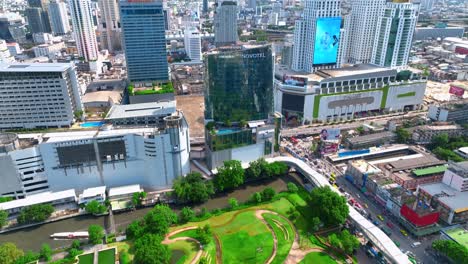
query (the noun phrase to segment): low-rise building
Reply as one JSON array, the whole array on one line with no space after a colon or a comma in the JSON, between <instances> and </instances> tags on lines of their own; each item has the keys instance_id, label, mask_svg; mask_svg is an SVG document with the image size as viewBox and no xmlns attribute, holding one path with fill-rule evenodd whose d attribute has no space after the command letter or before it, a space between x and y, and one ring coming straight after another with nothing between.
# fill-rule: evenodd
<instances>
[{"instance_id":1,"label":"low-rise building","mask_svg":"<svg viewBox=\"0 0 468 264\"><path fill-rule=\"evenodd\" d=\"M64 209L68 207L76 207L76 203L77 197L74 189L67 190L56 192L50 192L50 191L32 195L26 197L22 199L13 200L8 202L0 203L0 210L6 211L9 215L13 215L19 213L23 208L34 205L41 204L52 204L57 210Z\"/></svg>"},{"instance_id":2,"label":"low-rise building","mask_svg":"<svg viewBox=\"0 0 468 264\"><path fill-rule=\"evenodd\" d=\"M385 144L392 143L396 140L396 135L394 132L388 131L384 131L386 132L383 132L371 134L361 136L346 138L345 143L346 146L351 149L359 149L368 148Z\"/></svg>"},{"instance_id":3,"label":"low-rise building","mask_svg":"<svg viewBox=\"0 0 468 264\"><path fill-rule=\"evenodd\" d=\"M134 185L123 186L112 188L109 189L108 194L108 198L111 204L112 211L116 211L125 210L130 208L133 206L137 206L132 204L132 202L133 194L143 192L143 189L138 184L134 184Z\"/></svg>"},{"instance_id":4,"label":"low-rise building","mask_svg":"<svg viewBox=\"0 0 468 264\"><path fill-rule=\"evenodd\" d=\"M450 137L454 137L458 136L467 135L468 131L459 125L454 124L452 125L427 125L419 127L415 129L412 135L412 140L419 144L426 144L431 143L432 139L437 136L442 134L446 134Z\"/></svg>"},{"instance_id":5,"label":"low-rise building","mask_svg":"<svg viewBox=\"0 0 468 264\"><path fill-rule=\"evenodd\" d=\"M97 187L94 187L85 189L82 194L79 195L78 200L78 204L86 204L92 201L97 201L101 203L103 203L106 199L106 186L101 186Z\"/></svg>"},{"instance_id":6,"label":"low-rise building","mask_svg":"<svg viewBox=\"0 0 468 264\"><path fill-rule=\"evenodd\" d=\"M159 126L164 123L164 118L173 114L176 110L176 102L172 100L168 101L161 101L157 102L136 104L124 105L120 105L116 104L112 106L107 115L105 119L110 123L117 126L124 125L154 125Z\"/></svg>"},{"instance_id":7,"label":"low-rise building","mask_svg":"<svg viewBox=\"0 0 468 264\"><path fill-rule=\"evenodd\" d=\"M468 122L468 102L463 102L465 103L455 104L435 105L430 105L428 111L428 117L434 121L451 122Z\"/></svg>"}]
</instances>

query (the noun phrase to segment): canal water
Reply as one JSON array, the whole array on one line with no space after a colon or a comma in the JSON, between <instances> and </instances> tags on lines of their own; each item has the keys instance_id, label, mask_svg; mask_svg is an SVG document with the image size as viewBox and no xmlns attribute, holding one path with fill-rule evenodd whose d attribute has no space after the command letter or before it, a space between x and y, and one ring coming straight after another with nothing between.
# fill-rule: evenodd
<instances>
[{"instance_id":1,"label":"canal water","mask_svg":"<svg viewBox=\"0 0 468 264\"><path fill-rule=\"evenodd\" d=\"M31 250L38 251L43 243L48 243L53 248L57 248L67 246L72 242L68 240L53 240L48 237L55 232L65 232L86 231L89 225L96 224L105 227L107 221L106 216L97 217L91 216L80 216L46 224L14 231L7 233L0 234L0 243L8 242L12 242L24 250ZM278 192L288 189L286 186L288 182L299 180L296 174L292 174L272 180L247 184L234 191L220 195L200 205L194 206L195 210L203 208L210 210L229 206L228 199L232 197L237 199L241 203L246 202L253 193L261 191L267 187L272 187ZM124 231L127 225L136 219L140 219L151 210L151 207L115 214L114 218L117 231Z\"/></svg>"}]
</instances>

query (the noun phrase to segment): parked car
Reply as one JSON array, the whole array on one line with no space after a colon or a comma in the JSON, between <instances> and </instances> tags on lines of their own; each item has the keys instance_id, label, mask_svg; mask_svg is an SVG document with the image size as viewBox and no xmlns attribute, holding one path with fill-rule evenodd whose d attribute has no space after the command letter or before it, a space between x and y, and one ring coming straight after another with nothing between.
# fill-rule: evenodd
<instances>
[{"instance_id":1,"label":"parked car","mask_svg":"<svg viewBox=\"0 0 468 264\"><path fill-rule=\"evenodd\" d=\"M394 228L394 225L390 222L388 222L386 223L388 227L393 228Z\"/></svg>"},{"instance_id":2,"label":"parked car","mask_svg":"<svg viewBox=\"0 0 468 264\"><path fill-rule=\"evenodd\" d=\"M384 219L382 215L377 215L377 219L378 218L382 221L384 221Z\"/></svg>"},{"instance_id":3,"label":"parked car","mask_svg":"<svg viewBox=\"0 0 468 264\"><path fill-rule=\"evenodd\" d=\"M400 231L404 236L408 236L407 232L403 229L400 229Z\"/></svg>"}]
</instances>

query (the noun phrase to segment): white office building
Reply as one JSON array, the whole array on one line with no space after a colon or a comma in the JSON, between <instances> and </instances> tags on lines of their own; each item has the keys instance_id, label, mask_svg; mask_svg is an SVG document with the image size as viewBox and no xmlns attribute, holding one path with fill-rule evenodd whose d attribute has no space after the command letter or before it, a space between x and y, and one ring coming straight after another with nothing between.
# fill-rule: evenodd
<instances>
[{"instance_id":1,"label":"white office building","mask_svg":"<svg viewBox=\"0 0 468 264\"><path fill-rule=\"evenodd\" d=\"M237 19L238 7L236 1L222 1L216 9L214 17L215 46L220 46L234 44L238 41L237 23Z\"/></svg>"},{"instance_id":2,"label":"white office building","mask_svg":"<svg viewBox=\"0 0 468 264\"><path fill-rule=\"evenodd\" d=\"M74 122L74 112L79 111L83 109L81 99L75 68L72 64L64 63L35 63L31 64L0 64L0 129L31 128L58 127L70 127Z\"/></svg>"},{"instance_id":3,"label":"white office building","mask_svg":"<svg viewBox=\"0 0 468 264\"><path fill-rule=\"evenodd\" d=\"M378 22L376 31L375 42L372 55L371 63L384 67L399 68L405 67L407 65L413 38L414 31L417 23L419 10L419 4L388 2L384 8L382 15L378 18Z\"/></svg>"},{"instance_id":4,"label":"white office building","mask_svg":"<svg viewBox=\"0 0 468 264\"><path fill-rule=\"evenodd\" d=\"M95 29L93 23L93 18L91 12L91 0L69 0L70 11L72 18L72 23L74 35L76 42L79 56L83 58L86 62L98 60L98 45L96 40L96 36Z\"/></svg>"},{"instance_id":5,"label":"white office building","mask_svg":"<svg viewBox=\"0 0 468 264\"><path fill-rule=\"evenodd\" d=\"M186 121L182 114L177 112L165 118L165 124L159 127L129 127L118 129L109 129L47 133L35 135L17 135L12 133L0 134L0 166L2 170L2 183L0 187L0 196L12 196L17 197L45 191L61 191L72 188L79 193L86 189L101 186L109 188L134 184L139 184L146 190L158 190L170 188L175 177L186 175L190 170L189 156L190 150L189 129Z\"/></svg>"},{"instance_id":6,"label":"white office building","mask_svg":"<svg viewBox=\"0 0 468 264\"><path fill-rule=\"evenodd\" d=\"M37 57L47 57L53 60L54 59L61 53L61 50L65 48L65 46L64 42L55 42L57 43L47 44L43 44L33 47L34 56Z\"/></svg>"},{"instance_id":7,"label":"white office building","mask_svg":"<svg viewBox=\"0 0 468 264\"><path fill-rule=\"evenodd\" d=\"M353 0L351 3L351 12L349 16L349 23L345 24L350 27L345 29L348 33L347 51L346 58L346 62L355 64L358 63L368 63L371 61L372 53L372 49L374 42L378 19L382 12L386 2L386 0Z\"/></svg>"},{"instance_id":8,"label":"white office building","mask_svg":"<svg viewBox=\"0 0 468 264\"><path fill-rule=\"evenodd\" d=\"M71 31L69 23L69 21L66 4L60 0L54 0L49 3L48 7L48 11L50 23L52 31L55 35L63 35L67 34Z\"/></svg>"},{"instance_id":9,"label":"white office building","mask_svg":"<svg viewBox=\"0 0 468 264\"><path fill-rule=\"evenodd\" d=\"M344 46L343 41L344 31L340 29L342 20L341 13L341 0L306 0L302 19L296 21L295 25L294 38L295 41L292 68L297 71L314 72L319 69L326 69L339 67ZM332 32L328 32L327 28L332 30Z\"/></svg>"},{"instance_id":10,"label":"white office building","mask_svg":"<svg viewBox=\"0 0 468 264\"><path fill-rule=\"evenodd\" d=\"M100 11L101 13L99 25L100 37L101 49L106 49L110 52L118 51L122 49L121 38L120 15L117 0L99 0L98 2Z\"/></svg>"},{"instance_id":11,"label":"white office building","mask_svg":"<svg viewBox=\"0 0 468 264\"><path fill-rule=\"evenodd\" d=\"M1 40L0 38L0 63L7 63L14 62L15 60L13 56L12 57L9 49L7 45L5 40Z\"/></svg>"},{"instance_id":12,"label":"white office building","mask_svg":"<svg viewBox=\"0 0 468 264\"><path fill-rule=\"evenodd\" d=\"M201 61L202 59L201 46L201 41L200 32L195 28L189 28L184 30L184 45L186 52L187 56L193 61Z\"/></svg>"}]
</instances>

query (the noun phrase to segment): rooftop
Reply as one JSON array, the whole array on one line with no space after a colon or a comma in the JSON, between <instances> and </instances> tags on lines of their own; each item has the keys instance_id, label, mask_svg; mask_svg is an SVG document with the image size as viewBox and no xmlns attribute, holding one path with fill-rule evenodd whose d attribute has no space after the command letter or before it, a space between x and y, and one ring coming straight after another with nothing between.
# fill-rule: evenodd
<instances>
[{"instance_id":1,"label":"rooftop","mask_svg":"<svg viewBox=\"0 0 468 264\"><path fill-rule=\"evenodd\" d=\"M45 192L28 196L26 198L14 200L8 202L0 203L0 210L8 210L16 208L20 208L33 205L53 202L54 201L74 197L76 200L76 194L74 189L64 190L66 191L54 192Z\"/></svg>"},{"instance_id":2,"label":"rooftop","mask_svg":"<svg viewBox=\"0 0 468 264\"><path fill-rule=\"evenodd\" d=\"M454 189L443 183L432 183L434 184L420 185L419 188L432 196L438 195L438 200L445 205L453 210L458 213L468 210L468 192L460 192Z\"/></svg>"},{"instance_id":3,"label":"rooftop","mask_svg":"<svg viewBox=\"0 0 468 264\"><path fill-rule=\"evenodd\" d=\"M389 131L385 131L385 132L376 133L360 136L349 138L347 138L347 141L352 144L360 143L365 142L382 139L394 137L396 136L394 132Z\"/></svg>"},{"instance_id":4,"label":"rooftop","mask_svg":"<svg viewBox=\"0 0 468 264\"><path fill-rule=\"evenodd\" d=\"M447 170L447 165L440 165L442 166L427 167L429 168L419 169L413 170L412 173L416 176L421 177L419 176L424 176L432 174L441 173L445 172L446 168Z\"/></svg>"},{"instance_id":5,"label":"rooftop","mask_svg":"<svg viewBox=\"0 0 468 264\"><path fill-rule=\"evenodd\" d=\"M85 189L81 195L80 194L80 198L89 198L104 194L105 194L106 188L106 186L98 186L100 187L96 187Z\"/></svg>"},{"instance_id":6,"label":"rooftop","mask_svg":"<svg viewBox=\"0 0 468 264\"><path fill-rule=\"evenodd\" d=\"M63 72L73 66L69 63L14 63L10 64L0 64L0 72Z\"/></svg>"},{"instance_id":7,"label":"rooftop","mask_svg":"<svg viewBox=\"0 0 468 264\"><path fill-rule=\"evenodd\" d=\"M437 165L441 165L445 163L445 162L438 159L433 156L429 155L425 155L425 156L418 158L411 159L407 159L390 162L388 163L392 168L393 171L399 171L403 170L420 168Z\"/></svg>"},{"instance_id":8,"label":"rooftop","mask_svg":"<svg viewBox=\"0 0 468 264\"><path fill-rule=\"evenodd\" d=\"M124 118L131 118L149 116L164 116L172 114L176 111L176 101L161 101L159 102L145 103L125 105L113 105L109 111L105 119L108 120Z\"/></svg>"},{"instance_id":9,"label":"rooftop","mask_svg":"<svg viewBox=\"0 0 468 264\"><path fill-rule=\"evenodd\" d=\"M108 193L109 198L112 198L113 196L117 196L121 195L137 193L141 192L142 190L139 184L134 184L136 185L130 185L112 188L110 188Z\"/></svg>"},{"instance_id":10,"label":"rooftop","mask_svg":"<svg viewBox=\"0 0 468 264\"><path fill-rule=\"evenodd\" d=\"M384 68L370 64L356 64L356 65L344 67L337 69L320 70L319 73L324 75L325 78L350 76L364 74L374 73L378 72L389 71L387 68ZM394 72L396 76L396 70L389 70Z\"/></svg>"},{"instance_id":11,"label":"rooftop","mask_svg":"<svg viewBox=\"0 0 468 264\"><path fill-rule=\"evenodd\" d=\"M364 160L354 160L356 161L352 161L351 163L354 168L358 170L362 173L370 174L374 174L380 172L381 172L381 170L375 166L369 163Z\"/></svg>"},{"instance_id":12,"label":"rooftop","mask_svg":"<svg viewBox=\"0 0 468 264\"><path fill-rule=\"evenodd\" d=\"M462 161L464 162L459 162L457 163L453 162L449 162L449 169L454 172L458 175L465 178L468 177L468 161Z\"/></svg>"},{"instance_id":13,"label":"rooftop","mask_svg":"<svg viewBox=\"0 0 468 264\"><path fill-rule=\"evenodd\" d=\"M447 228L442 230L442 232L449 236L452 239L461 245L466 246L464 247L468 248L468 231L461 226L457 225L457 226Z\"/></svg>"}]
</instances>

